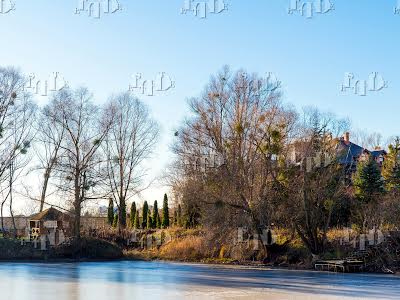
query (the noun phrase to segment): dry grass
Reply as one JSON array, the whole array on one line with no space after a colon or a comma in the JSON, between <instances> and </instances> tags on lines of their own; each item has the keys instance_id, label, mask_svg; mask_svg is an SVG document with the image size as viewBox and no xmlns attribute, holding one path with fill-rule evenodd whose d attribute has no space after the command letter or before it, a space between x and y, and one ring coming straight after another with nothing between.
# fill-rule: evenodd
<instances>
[{"instance_id":1,"label":"dry grass","mask_svg":"<svg viewBox=\"0 0 400 300\"><path fill-rule=\"evenodd\" d=\"M196 261L201 260L207 258L207 246L204 237L200 236L187 236L180 239L173 240L167 244L161 247L160 252L160 256L164 259L169 259L187 261Z\"/></svg>"},{"instance_id":2,"label":"dry grass","mask_svg":"<svg viewBox=\"0 0 400 300\"><path fill-rule=\"evenodd\" d=\"M149 249L137 249L125 251L124 256L135 259L151 260L156 259L182 261L200 261L209 258L210 254L208 247L207 240L201 230L193 229L171 228L163 232L170 237L170 241L160 247L156 247ZM162 231L154 233L155 236L160 235Z\"/></svg>"}]
</instances>

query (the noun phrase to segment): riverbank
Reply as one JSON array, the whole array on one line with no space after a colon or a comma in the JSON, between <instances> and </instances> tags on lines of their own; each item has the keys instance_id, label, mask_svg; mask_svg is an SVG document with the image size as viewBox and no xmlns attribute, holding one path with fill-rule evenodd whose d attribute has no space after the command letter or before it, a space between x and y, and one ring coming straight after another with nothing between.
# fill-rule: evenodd
<instances>
[{"instance_id":1,"label":"riverbank","mask_svg":"<svg viewBox=\"0 0 400 300\"><path fill-rule=\"evenodd\" d=\"M35 246L31 243L23 243L19 240L0 238L0 261L34 261L57 262L124 260L161 261L236 266L243 266L259 268L271 268L295 270L314 270L316 261L298 238L291 236L282 230L278 232L275 243L267 248L267 252L251 239L236 241L227 234L228 239L220 240L214 238L201 229L170 228L166 230L143 230L135 233L134 238L129 234L120 233L112 231L109 235L102 233L102 237L83 237L79 245L73 240L56 247L51 247L46 250L40 250L40 242ZM333 261L337 259L343 260L347 257L357 254L363 255L361 271L368 273L398 273L400 269L400 260L395 257L400 251L398 240L393 237L374 247L369 247L367 252L355 253L354 248L335 242L334 238L330 237L330 242L325 253L320 256L322 260ZM341 233L336 231L335 236Z\"/></svg>"},{"instance_id":2,"label":"riverbank","mask_svg":"<svg viewBox=\"0 0 400 300\"><path fill-rule=\"evenodd\" d=\"M0 238L0 261L67 261L86 260L112 260L125 258L124 257L122 249L115 244L103 240L91 238L82 238L78 243L76 240L72 240L64 244L53 247L49 247L45 250L42 250L39 243L35 247L33 243L26 243L21 240L2 238Z\"/></svg>"},{"instance_id":3,"label":"riverbank","mask_svg":"<svg viewBox=\"0 0 400 300\"><path fill-rule=\"evenodd\" d=\"M154 236L156 241L162 235L169 237L168 241L154 246L149 246L144 243L135 248L129 248L124 250L124 256L128 259L148 261L158 261L192 263L237 266L246 266L260 268L274 268L300 270L312 270L313 266L311 258L306 249L297 241L288 242L285 238L280 238L280 244L273 245L267 248L270 252L268 262L265 258L265 254L261 248L255 246L254 241L250 241L225 243L217 241L209 236L204 231L197 229L183 229L175 228L167 231L167 233L153 232L144 233L140 238L141 241L147 241L149 235Z\"/></svg>"},{"instance_id":4,"label":"riverbank","mask_svg":"<svg viewBox=\"0 0 400 300\"><path fill-rule=\"evenodd\" d=\"M298 264L294 264L270 263L266 264L261 261L245 259L255 254L244 250L239 259L230 257L231 253L226 252L228 248L210 250L209 245L206 245L204 237L201 231L197 230L172 230L168 234L174 234L170 241L160 246L149 248L125 248L113 242L108 241L96 238L82 238L79 246L73 241L67 243L63 245L49 248L46 250L40 250L40 242L35 249L33 243L24 243L20 240L0 238L0 261L7 262L44 262L49 263L87 261L111 261L122 260L145 261L158 261L188 263L211 265L217 265L262 268L272 268L305 270L312 269L312 265Z\"/></svg>"},{"instance_id":5,"label":"riverbank","mask_svg":"<svg viewBox=\"0 0 400 300\"><path fill-rule=\"evenodd\" d=\"M0 238L0 261L5 262L19 262L62 263L85 262L102 262L130 260L130 261L165 262L184 263L233 267L242 268L265 269L281 269L304 270L312 270L312 268L301 265L282 265L265 264L259 261L237 260L229 258L202 257L198 254L206 249L203 249L198 251L193 246L185 248L186 255L179 251L175 252L176 255L171 255L172 248L176 250L177 244L181 245L180 239L173 239L166 245L150 249L144 249L124 250L116 244L103 240L91 238L83 238L80 247L71 243L46 250L35 249L32 244L22 244L20 240ZM187 231L184 232L197 235L198 231ZM184 244L188 246L186 241Z\"/></svg>"},{"instance_id":6,"label":"riverbank","mask_svg":"<svg viewBox=\"0 0 400 300\"><path fill-rule=\"evenodd\" d=\"M320 263L325 261L343 263L343 270L355 272L396 274L400 271L400 237L393 235L387 235L385 240L378 244L366 246L365 250L360 250L353 244L342 243L345 231L336 230L329 233L329 241L326 247L326 251L318 257L312 255L299 239L283 230L277 231L276 242L265 249L250 239L239 242L229 238L229 233L224 241L219 240L200 230L171 229L167 231L163 230L157 231L143 232L140 241L154 240L160 240L156 238L167 234L170 238L167 242L149 246L144 243L134 248L124 250L124 256L131 259L150 261L158 260L225 265L238 265L279 268L295 270L314 270L316 261ZM358 267L346 268L347 264L354 265L355 261L359 262Z\"/></svg>"}]
</instances>

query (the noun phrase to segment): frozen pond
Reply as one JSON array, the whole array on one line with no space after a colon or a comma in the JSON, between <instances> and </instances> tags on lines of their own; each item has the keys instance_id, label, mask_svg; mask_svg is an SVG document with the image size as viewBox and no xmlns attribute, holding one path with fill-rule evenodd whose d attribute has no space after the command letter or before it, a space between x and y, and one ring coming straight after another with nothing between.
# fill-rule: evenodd
<instances>
[{"instance_id":1,"label":"frozen pond","mask_svg":"<svg viewBox=\"0 0 400 300\"><path fill-rule=\"evenodd\" d=\"M383 275L337 274L302 271L272 270L258 270L243 268L155 262L117 261L119 262L68 263L43 264L39 263L0 263L0 299L15 300L92 300L175 299L333 299L400 299L400 277Z\"/></svg>"}]
</instances>

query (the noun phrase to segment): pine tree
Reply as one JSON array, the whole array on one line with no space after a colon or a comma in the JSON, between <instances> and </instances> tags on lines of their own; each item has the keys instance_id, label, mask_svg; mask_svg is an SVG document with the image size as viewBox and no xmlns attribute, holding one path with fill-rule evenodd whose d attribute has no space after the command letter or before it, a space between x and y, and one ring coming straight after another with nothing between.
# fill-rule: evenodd
<instances>
[{"instance_id":1,"label":"pine tree","mask_svg":"<svg viewBox=\"0 0 400 300\"><path fill-rule=\"evenodd\" d=\"M398 137L394 140L394 144L389 145L389 151L385 158L382 168L382 175L385 180L385 186L388 191L396 190L400 190L400 138Z\"/></svg>"},{"instance_id":2,"label":"pine tree","mask_svg":"<svg viewBox=\"0 0 400 300\"><path fill-rule=\"evenodd\" d=\"M145 201L143 206L143 210L142 217L143 218L142 223L142 227L143 229L147 228L147 222L149 211L148 205L147 201Z\"/></svg>"},{"instance_id":3,"label":"pine tree","mask_svg":"<svg viewBox=\"0 0 400 300\"><path fill-rule=\"evenodd\" d=\"M356 172L353 178L353 183L355 190L355 196L364 203L369 203L377 198L375 197L384 192L384 182L378 165L371 155L366 161L360 162L358 163Z\"/></svg>"},{"instance_id":4,"label":"pine tree","mask_svg":"<svg viewBox=\"0 0 400 300\"><path fill-rule=\"evenodd\" d=\"M118 226L118 213L114 215L112 226L115 228Z\"/></svg>"},{"instance_id":5,"label":"pine tree","mask_svg":"<svg viewBox=\"0 0 400 300\"><path fill-rule=\"evenodd\" d=\"M114 205L112 197L111 199L110 197L109 202L107 217L109 225L112 225L114 220Z\"/></svg>"},{"instance_id":6,"label":"pine tree","mask_svg":"<svg viewBox=\"0 0 400 300\"><path fill-rule=\"evenodd\" d=\"M167 194L164 194L163 208L163 212L162 227L164 228L168 228L169 226L169 216L168 199Z\"/></svg>"},{"instance_id":7,"label":"pine tree","mask_svg":"<svg viewBox=\"0 0 400 300\"><path fill-rule=\"evenodd\" d=\"M145 228L149 229L152 229L153 227L153 221L150 213L148 213L147 216L147 223L146 221L147 227Z\"/></svg>"},{"instance_id":8,"label":"pine tree","mask_svg":"<svg viewBox=\"0 0 400 300\"><path fill-rule=\"evenodd\" d=\"M137 210L135 216L135 220L134 227L135 229L139 229L140 227L140 217L139 210Z\"/></svg>"},{"instance_id":9,"label":"pine tree","mask_svg":"<svg viewBox=\"0 0 400 300\"><path fill-rule=\"evenodd\" d=\"M136 205L134 201L131 206L130 213L130 227L133 228L135 227L136 211Z\"/></svg>"},{"instance_id":10,"label":"pine tree","mask_svg":"<svg viewBox=\"0 0 400 300\"><path fill-rule=\"evenodd\" d=\"M159 228L159 226L158 222L159 218L158 205L157 200L154 201L153 213L152 220L153 220L153 224L152 228Z\"/></svg>"}]
</instances>

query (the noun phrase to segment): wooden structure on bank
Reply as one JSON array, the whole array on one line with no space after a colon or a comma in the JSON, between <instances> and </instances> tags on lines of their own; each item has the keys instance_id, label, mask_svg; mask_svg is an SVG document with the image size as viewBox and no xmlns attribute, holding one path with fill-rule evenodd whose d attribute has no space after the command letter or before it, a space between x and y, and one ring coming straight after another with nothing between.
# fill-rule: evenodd
<instances>
[{"instance_id":1,"label":"wooden structure on bank","mask_svg":"<svg viewBox=\"0 0 400 300\"><path fill-rule=\"evenodd\" d=\"M71 216L56 209L52 207L39 213L31 216L29 219L29 236L30 240L38 240L44 239L49 242L50 245L57 245L63 242L66 238L71 236L72 220Z\"/></svg>"},{"instance_id":2,"label":"wooden structure on bank","mask_svg":"<svg viewBox=\"0 0 400 300\"><path fill-rule=\"evenodd\" d=\"M341 272L348 273L359 272L363 270L365 266L365 262L363 260L349 259L346 259L342 260L321 260L316 262L315 265L315 269L321 271Z\"/></svg>"}]
</instances>

